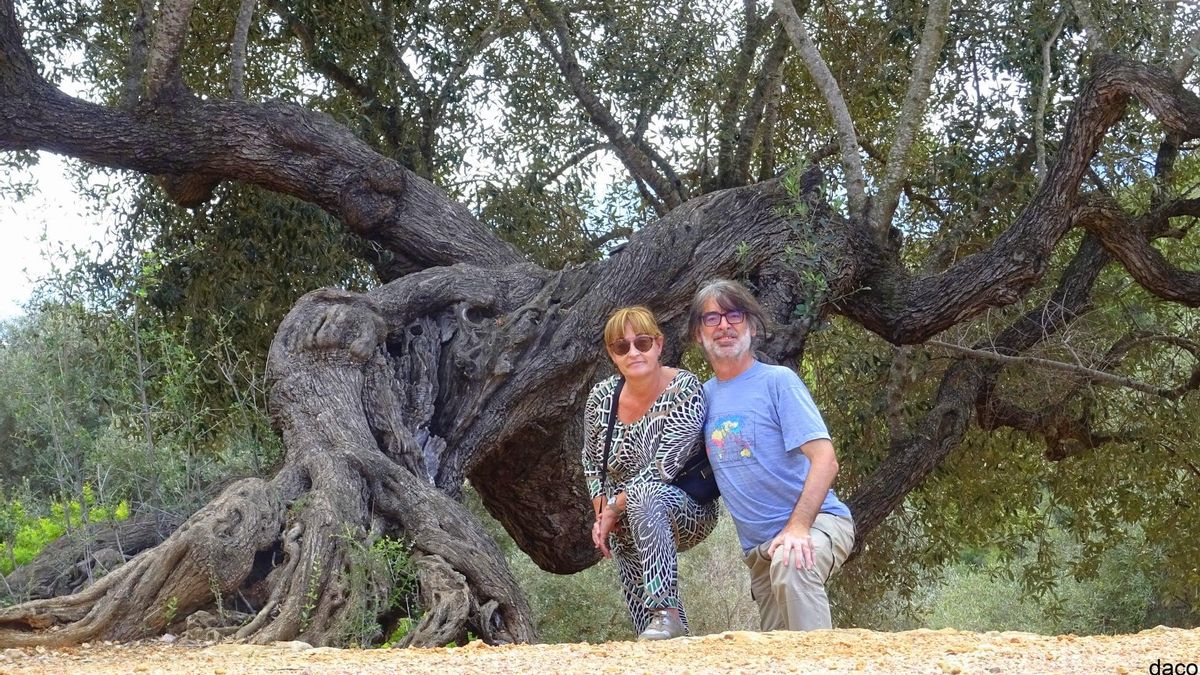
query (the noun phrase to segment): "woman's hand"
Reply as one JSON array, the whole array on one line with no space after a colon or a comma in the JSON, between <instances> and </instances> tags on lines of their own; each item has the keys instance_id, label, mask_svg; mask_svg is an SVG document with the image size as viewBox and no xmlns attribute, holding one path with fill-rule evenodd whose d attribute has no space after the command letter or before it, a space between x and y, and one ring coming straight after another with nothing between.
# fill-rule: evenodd
<instances>
[{"instance_id":1,"label":"woman's hand","mask_svg":"<svg viewBox=\"0 0 1200 675\"><path fill-rule=\"evenodd\" d=\"M608 558L613 557L608 546L608 536L619 529L619 521L620 515L614 508L603 508L597 517L592 529L592 537L594 545L599 549L603 557Z\"/></svg>"},{"instance_id":2,"label":"woman's hand","mask_svg":"<svg viewBox=\"0 0 1200 675\"><path fill-rule=\"evenodd\" d=\"M604 557L608 557L605 553L605 545L604 540L601 534L601 527L600 520L598 519L594 522L591 534L592 540L595 548L599 549Z\"/></svg>"}]
</instances>

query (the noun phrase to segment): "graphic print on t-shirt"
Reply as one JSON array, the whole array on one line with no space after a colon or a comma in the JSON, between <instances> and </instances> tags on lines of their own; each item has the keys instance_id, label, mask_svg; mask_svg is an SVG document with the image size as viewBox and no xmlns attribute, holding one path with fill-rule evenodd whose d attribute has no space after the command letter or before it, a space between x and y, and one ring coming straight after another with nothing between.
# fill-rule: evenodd
<instances>
[{"instance_id":1,"label":"graphic print on t-shirt","mask_svg":"<svg viewBox=\"0 0 1200 675\"><path fill-rule=\"evenodd\" d=\"M738 414L730 414L718 417L713 421L712 430L708 436L707 441L710 457L722 461L735 454L745 458L752 455L748 425L744 417Z\"/></svg>"}]
</instances>

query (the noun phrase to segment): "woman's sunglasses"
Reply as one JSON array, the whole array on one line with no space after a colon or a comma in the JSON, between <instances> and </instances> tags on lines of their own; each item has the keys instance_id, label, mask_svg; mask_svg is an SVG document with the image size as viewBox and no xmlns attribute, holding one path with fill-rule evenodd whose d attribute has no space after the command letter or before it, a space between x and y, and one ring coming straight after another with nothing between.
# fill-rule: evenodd
<instances>
[{"instance_id":1,"label":"woman's sunglasses","mask_svg":"<svg viewBox=\"0 0 1200 675\"><path fill-rule=\"evenodd\" d=\"M641 353L645 353L651 350L654 346L655 338L649 335L639 335L631 342L623 338L618 339L609 344L610 349L616 356L625 356L630 350L631 346Z\"/></svg>"}]
</instances>

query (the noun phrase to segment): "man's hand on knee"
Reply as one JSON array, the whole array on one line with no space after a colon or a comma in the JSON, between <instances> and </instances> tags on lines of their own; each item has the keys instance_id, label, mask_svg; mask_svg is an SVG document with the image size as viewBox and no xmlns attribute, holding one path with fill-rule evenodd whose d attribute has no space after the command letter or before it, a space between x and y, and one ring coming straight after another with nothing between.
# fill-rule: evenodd
<instances>
[{"instance_id":1,"label":"man's hand on knee","mask_svg":"<svg viewBox=\"0 0 1200 675\"><path fill-rule=\"evenodd\" d=\"M786 566L794 564L797 570L812 570L815 566L812 541L809 528L797 526L793 527L789 526L773 538L768 547L767 554L774 560L777 551L782 551L783 559Z\"/></svg>"}]
</instances>

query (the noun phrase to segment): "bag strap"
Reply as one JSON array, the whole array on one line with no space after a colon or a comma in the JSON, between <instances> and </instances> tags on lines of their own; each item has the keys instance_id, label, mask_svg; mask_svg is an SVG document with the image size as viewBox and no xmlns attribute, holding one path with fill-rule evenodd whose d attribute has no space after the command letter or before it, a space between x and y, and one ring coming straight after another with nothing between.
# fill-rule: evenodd
<instances>
[{"instance_id":1,"label":"bag strap","mask_svg":"<svg viewBox=\"0 0 1200 675\"><path fill-rule=\"evenodd\" d=\"M612 397L612 405L610 411L607 427L603 460L601 480L602 486L602 491L607 497L608 464L613 433L619 407L619 397L622 391L625 381L624 376L619 378Z\"/></svg>"}]
</instances>

